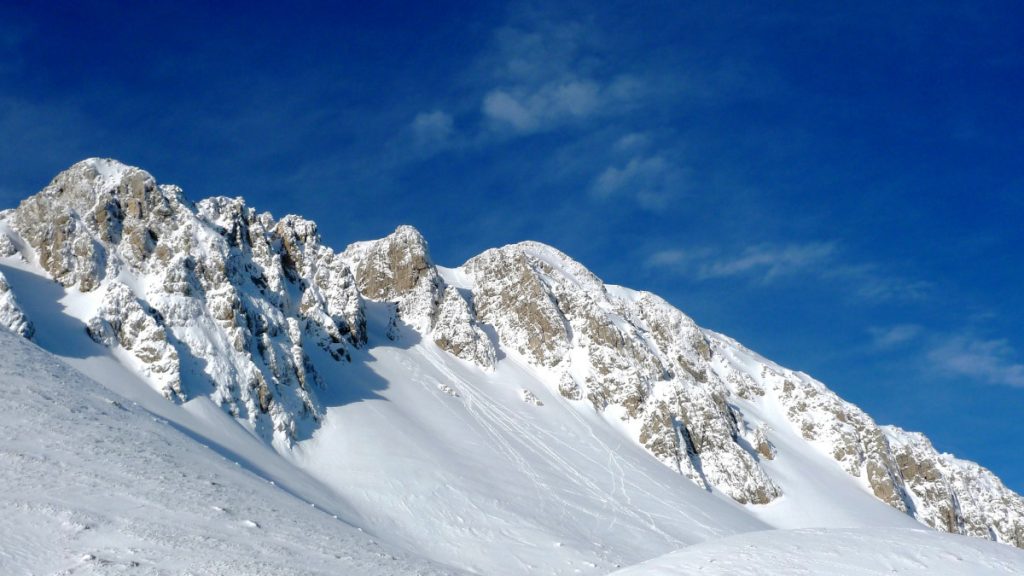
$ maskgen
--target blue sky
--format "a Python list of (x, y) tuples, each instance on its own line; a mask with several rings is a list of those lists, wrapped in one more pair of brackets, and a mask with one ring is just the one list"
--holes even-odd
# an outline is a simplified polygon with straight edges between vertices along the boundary
[(382, 236), (403, 222), (422, 229), (439, 264), (456, 265), (486, 248), (528, 238), (553, 244), (584, 263), (605, 280), (660, 293), (707, 327), (729, 334), (769, 357), (818, 377), (880, 421), (926, 432), (940, 449), (982, 462), (1024, 492), (1024, 255), (1024, 34), (1024, 8), (1018, 3), (859, 3), (840, 8), (819, 2), (762, 3), (754, 8), (723, 2), (536, 4), (361, 3), (343, 4), (177, 3), (156, 7), (79, 2), (59, 8), (17, 1), (0, 3), (0, 206), (9, 207), (40, 188), (58, 171), (86, 156), (106, 156), (144, 167), (162, 181), (180, 184), (191, 198), (236, 194), (275, 214), (298, 213), (318, 221), (326, 241), (339, 248), (351, 241)]

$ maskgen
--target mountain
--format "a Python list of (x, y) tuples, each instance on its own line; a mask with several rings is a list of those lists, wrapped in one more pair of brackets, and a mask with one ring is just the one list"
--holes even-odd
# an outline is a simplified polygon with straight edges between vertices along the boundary
[[(47, 427), (53, 444), (96, 435), (113, 409), (71, 427), (67, 413), (108, 393), (133, 414), (152, 413), (165, 440), (144, 450), (184, 463), (175, 483), (164, 472), (139, 471), (163, 480), (137, 498), (145, 508), (188, 509), (160, 500), (160, 489), (193, 503), (212, 500), (186, 472), (207, 469), (186, 439), (244, 463), (245, 479), (231, 479), (232, 509), (243, 510), (254, 524), (284, 523), (322, 539), (338, 530), (358, 549), (360, 534), (373, 534), (399, 563), (366, 571), (417, 571), (414, 558), (429, 558), (424, 568), (492, 574), (608, 572), (680, 549), (696, 551), (767, 529), (817, 540), (884, 528), (904, 535), (924, 526), (1024, 547), (1024, 501), (982, 466), (938, 453), (922, 435), (880, 425), (810, 376), (780, 366), (694, 321), (656, 295), (608, 284), (553, 247), (529, 241), (486, 251), (454, 269), (434, 264), (422, 234), (404, 225), (387, 237), (334, 250), (322, 244), (314, 222), (256, 212), (239, 197), (189, 201), (178, 187), (158, 184), (149, 173), (111, 160), (88, 159), (59, 174), (45, 189), (0, 215), (0, 323), (55, 356), (37, 362), (63, 366), (38, 386), (58, 386), (43, 397), (61, 397), (64, 408), (34, 401), (17, 408), (24, 429)], [(4, 397), (19, 397), (30, 380), (24, 371), (2, 381)], [(2, 363), (24, 366), (22, 358), (46, 353), (6, 344)], [(91, 476), (94, 471), (69, 457), (53, 460), (71, 476)], [(283, 497), (311, 503), (323, 514), (290, 515), (295, 503), (265, 504)], [(48, 541), (73, 556), (83, 540)], [(118, 459), (96, 454), (105, 472), (123, 465)], [(73, 487), (71, 494), (104, 493), (104, 485)], [(366, 532), (320, 527), (325, 518)], [(132, 436), (120, 429), (110, 441), (121, 448)], [(1024, 565), (1020, 552), (1000, 546), (1000, 553)], [(168, 526), (189, 516), (158, 515)], [(100, 514), (106, 502), (98, 499), (90, 513)], [(210, 523), (203, 542), (217, 539)]]

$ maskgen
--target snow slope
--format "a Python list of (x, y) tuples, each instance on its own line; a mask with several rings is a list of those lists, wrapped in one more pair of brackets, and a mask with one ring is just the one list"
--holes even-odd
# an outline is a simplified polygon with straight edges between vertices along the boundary
[(892, 529), (802, 529), (748, 533), (693, 546), (614, 573), (614, 576), (688, 576), (698, 574), (705, 576), (848, 576), (1002, 576), (1024, 574), (1024, 551), (982, 540), (924, 530)]
[[(600, 574), (682, 546), (731, 533), (768, 528), (736, 503), (703, 490), (655, 460), (608, 423), (586, 403), (569, 404), (540, 380), (530, 367), (508, 357), (491, 373), (439, 351), (431, 343), (405, 341), (369, 349), (368, 371), (389, 383), (381, 399), (331, 408), (313, 439), (299, 444), (295, 451), (298, 465), (332, 487), (362, 512), (376, 531), (400, 536), (402, 543), (433, 558), (485, 574)], [(529, 390), (531, 401), (524, 401), (522, 390)]]
[(226, 458), (230, 451), (202, 444), (194, 434), (103, 387), (26, 340), (0, 328), (0, 487), (0, 574), (11, 576), (46, 574), (200, 574), (204, 575), (439, 574), (456, 573), (383, 546), (374, 538)]

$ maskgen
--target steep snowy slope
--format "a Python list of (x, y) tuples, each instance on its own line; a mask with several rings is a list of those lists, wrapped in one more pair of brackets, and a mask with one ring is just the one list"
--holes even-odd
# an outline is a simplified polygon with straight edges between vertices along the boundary
[(46, 574), (201, 574), (208, 575), (446, 574), (455, 572), (403, 557), (366, 534), (223, 457), (229, 452), (201, 444), (193, 435), (103, 387), (6, 329), (0, 329), (0, 500), (0, 573), (8, 576)]

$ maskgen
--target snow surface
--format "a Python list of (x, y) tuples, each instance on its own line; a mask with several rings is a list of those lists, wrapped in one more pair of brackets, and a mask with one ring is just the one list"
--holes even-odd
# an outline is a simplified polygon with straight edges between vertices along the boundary
[(102, 386), (20, 337), (0, 328), (0, 439), (0, 573), (9, 576), (44, 574), (192, 574), (201, 575), (420, 574), (456, 573), (380, 544), (374, 537), (274, 485), (234, 460), (231, 451), (203, 439)]
[(614, 573), (614, 576), (688, 576), (698, 574), (705, 576), (798, 576), (817, 575), (840, 576), (995, 576), (1024, 574), (1024, 551), (985, 540), (918, 529), (805, 529), (801, 530), (779, 530), (744, 534), (693, 546)]

